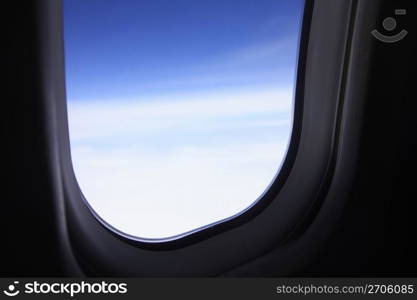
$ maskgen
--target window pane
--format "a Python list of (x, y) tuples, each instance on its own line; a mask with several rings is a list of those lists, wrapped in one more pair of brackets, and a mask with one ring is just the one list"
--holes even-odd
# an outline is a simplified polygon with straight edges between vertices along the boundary
[(291, 132), (292, 106), (299, 30), (303, 5), (302, 0), (207, 0), (64, 0), (66, 71), (70, 137), (73, 164), (78, 183), (88, 203), (103, 220), (121, 232), (141, 238), (167, 238), (224, 220), (242, 212), (258, 201), (276, 176), (285, 155)]

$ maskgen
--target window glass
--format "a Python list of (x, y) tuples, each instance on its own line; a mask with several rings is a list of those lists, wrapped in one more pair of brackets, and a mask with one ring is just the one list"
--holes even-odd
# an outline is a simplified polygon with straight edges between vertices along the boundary
[(121, 232), (140, 238), (159, 239), (180, 235), (231, 217), (243, 212), (260, 199), (276, 176), (284, 158), (291, 133), (293, 94), (299, 33), (303, 4), (301, 0), (108, 0), (64, 0), (64, 12), (66, 76), (71, 152), (74, 171), (81, 190), (90, 207), (106, 222)]

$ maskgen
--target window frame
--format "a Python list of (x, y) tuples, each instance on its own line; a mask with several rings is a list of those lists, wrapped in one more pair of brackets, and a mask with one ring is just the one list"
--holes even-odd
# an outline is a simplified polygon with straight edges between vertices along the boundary
[[(61, 177), (61, 189), (65, 199), (64, 219), (67, 237), (78, 262), (86, 274), (120, 276), (207, 276), (218, 275), (265, 254), (278, 246), (283, 246), (305, 233), (320, 209), (331, 187), (339, 158), (342, 133), (358, 130), (354, 125), (352, 129), (341, 125), (345, 110), (345, 90), (353, 31), (353, 23), (357, 10), (357, 0), (344, 1), (306, 0), (301, 36), (295, 95), (293, 127), (289, 149), (279, 175), (261, 200), (240, 216), (175, 240), (155, 243), (134, 240), (106, 228), (86, 205), (76, 181), (71, 162), (65, 94), (65, 83), (61, 11), (62, 7), (61, 1), (49, 0), (42, 2), (45, 20), (43, 28), (47, 51), (43, 51), (44, 79), (44, 91), (52, 91), (44, 97), (52, 98), (53, 120), (49, 123)], [(361, 110), (360, 106), (355, 110), (351, 114)]]

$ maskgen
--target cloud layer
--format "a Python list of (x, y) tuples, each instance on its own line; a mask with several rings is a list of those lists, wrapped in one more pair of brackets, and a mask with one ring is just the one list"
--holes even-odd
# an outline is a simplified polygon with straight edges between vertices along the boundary
[(292, 90), (262, 89), (242, 91), (216, 93), (161, 96), (150, 99), (126, 99), (114, 101), (69, 101), (69, 115), (72, 155), (75, 172), (82, 191), (93, 208), (105, 221), (123, 232), (143, 238), (164, 238), (183, 233), (235, 215), (248, 207), (261, 196), (278, 171), (284, 157), (291, 130), (292, 106)]

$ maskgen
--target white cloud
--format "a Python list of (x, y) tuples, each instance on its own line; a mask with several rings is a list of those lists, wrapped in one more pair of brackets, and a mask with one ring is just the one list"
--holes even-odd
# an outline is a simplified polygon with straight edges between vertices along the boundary
[(74, 139), (114, 135), (123, 133), (163, 129), (193, 121), (210, 119), (215, 121), (222, 118), (242, 117), (264, 113), (285, 112), (291, 109), (292, 92), (285, 90), (272, 90), (259, 92), (249, 91), (245, 93), (226, 93), (213, 95), (211, 94), (163, 97), (155, 99), (131, 99), (99, 101), (72, 101), (69, 106), (70, 126), (72, 137)]
[(242, 64), (249, 63), (259, 63), (259, 59), (267, 59), (271, 63), (277, 60), (277, 57), (284, 55), (288, 56), (289, 53), (294, 54), (294, 49), (297, 44), (297, 37), (292, 35), (285, 38), (281, 38), (280, 40), (275, 40), (264, 43), (246, 47), (241, 49), (235, 53), (232, 54), (229, 59), (231, 61)]
[(232, 93), (162, 97), (146, 101), (142, 99), (132, 99), (121, 101), (109, 101), (69, 102), (69, 115), (73, 162), (77, 178), (83, 192), (90, 204), (103, 219), (123, 232), (145, 238), (161, 238), (183, 233), (231, 216), (247, 208), (263, 193), (274, 177), (284, 157), (290, 132), (292, 93), (286, 90), (269, 90)]

